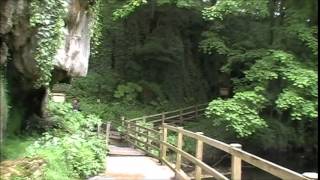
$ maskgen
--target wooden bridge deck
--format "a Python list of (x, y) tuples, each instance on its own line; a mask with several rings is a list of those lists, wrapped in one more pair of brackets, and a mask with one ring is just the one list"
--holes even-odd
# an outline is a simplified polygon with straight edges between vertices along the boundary
[(127, 146), (121, 142), (121, 138), (117, 137), (113, 137), (113, 141), (112, 141), (114, 145), (109, 145), (109, 152), (106, 161), (107, 162), (106, 167), (106, 171), (98, 176), (92, 177), (87, 180), (175, 180), (175, 175), (174, 171), (167, 166), (161, 165), (158, 160), (147, 156), (143, 151)]
[(175, 173), (168, 167), (160, 164), (157, 159), (145, 156), (108, 156), (107, 161), (106, 172), (103, 174), (107, 177), (110, 177), (115, 180), (171, 180), (175, 179)]
[(145, 156), (146, 154), (142, 151), (138, 149), (136, 149), (129, 147), (122, 147), (113, 145), (109, 145), (109, 151), (108, 155), (111, 156)]
[[(109, 153), (107, 158), (106, 171), (98, 176), (88, 179), (91, 180), (175, 180), (192, 180), (190, 179), (202, 180), (208, 177), (221, 180), (241, 180), (242, 175), (241, 171), (242, 161), (246, 162), (281, 179), (288, 180), (311, 180), (318, 179), (318, 173), (311, 173), (312, 176), (306, 173), (301, 174), (273, 163), (242, 150), (240, 144), (229, 144), (207, 137), (201, 132), (192, 132), (176, 126), (174, 124), (182, 125), (184, 121), (195, 119), (205, 111), (202, 104), (181, 109), (127, 120), (123, 118), (120, 126), (124, 128), (122, 137), (119, 132), (110, 132), (110, 122), (106, 127), (106, 139), (109, 144)], [(231, 158), (230, 178), (202, 161), (204, 143), (205, 144), (225, 152), (229, 154)], [(196, 140), (195, 155), (191, 155), (183, 150), (183, 137), (188, 137)], [(195, 169), (194, 175), (185, 173), (182, 168), (183, 161), (193, 162)], [(168, 131), (176, 133), (176, 143), (172, 144), (168, 143)], [(167, 156), (168, 150), (173, 151), (176, 155), (176, 161), (170, 162)], [(140, 124), (139, 121), (152, 123), (153, 127), (146, 127)], [(157, 156), (152, 150), (160, 152)], [(131, 144), (123, 144), (123, 138), (125, 138), (125, 142)], [(101, 128), (98, 126), (98, 135)], [(167, 165), (162, 166), (159, 162)], [(144, 155), (149, 154), (151, 157)]]

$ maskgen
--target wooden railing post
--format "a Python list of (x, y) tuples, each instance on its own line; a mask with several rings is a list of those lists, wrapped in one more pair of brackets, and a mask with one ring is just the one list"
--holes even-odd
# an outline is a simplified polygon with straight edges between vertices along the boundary
[[(241, 180), (241, 158), (240, 158), (236, 156), (232, 155), (231, 160), (231, 180)], [(230, 144), (231, 148), (235, 148), (240, 149), (242, 148), (242, 145), (241, 144), (233, 143), (234, 144)]]
[(198, 117), (198, 104), (196, 104), (195, 107), (195, 119), (199, 118)]
[(183, 123), (182, 110), (180, 108), (179, 113), (179, 117), (180, 125), (184, 124)]
[(107, 122), (106, 129), (106, 146), (108, 149), (109, 138), (110, 134), (110, 130), (111, 122)]
[[(196, 158), (200, 160), (201, 161), (202, 161), (203, 155), (203, 141), (202, 141), (199, 139), (197, 139), (196, 150)], [(201, 180), (202, 173), (202, 169), (197, 165), (196, 164), (195, 173), (195, 179), (197, 180)], [(204, 134), (202, 132), (198, 132), (195, 134), (202, 135)]]
[[(161, 141), (165, 142), (166, 144), (167, 140), (167, 129), (165, 126), (164, 128), (165, 122), (162, 126), (162, 130)], [(161, 159), (166, 159), (166, 154), (167, 148), (165, 144), (161, 143), (162, 144), (161, 148), (162, 146), (161, 150), (160, 155), (161, 153), (161, 158), (159, 159), (163, 160)]]
[(146, 130), (147, 135), (146, 133), (147, 136), (146, 137), (146, 141), (145, 146), (147, 151), (149, 152), (150, 149), (149, 144), (151, 144), (151, 141), (149, 137), (150, 135), (150, 131)]
[[(135, 137), (134, 143), (137, 147), (138, 145), (138, 141), (135, 139), (138, 139), (139, 133), (138, 135), (139, 129), (138, 125), (137, 127), (136, 125), (134, 129), (135, 129), (134, 137)], [(138, 122), (134, 122), (135, 126), (137, 123)]]
[(161, 114), (161, 120), (162, 124), (165, 123), (165, 115), (163, 111)]
[[(176, 146), (177, 144), (177, 149), (182, 150), (183, 139), (183, 135), (181, 130), (183, 130), (183, 127), (178, 127), (178, 131), (177, 142)], [(177, 153), (176, 160), (176, 170), (180, 170), (181, 168), (181, 155), (178, 151)]]
[(121, 116), (121, 126), (123, 130), (125, 132), (120, 132), (120, 137), (122, 140), (123, 133), (125, 133), (126, 136), (127, 132), (125, 131), (127, 131), (125, 123), (127, 123), (125, 121), (125, 117), (123, 116)]
[(121, 116), (121, 125), (124, 129), (125, 125), (125, 117), (123, 116)]
[(131, 128), (131, 122), (126, 122), (126, 137), (125, 137), (128, 142), (130, 141), (130, 135), (129, 137)]

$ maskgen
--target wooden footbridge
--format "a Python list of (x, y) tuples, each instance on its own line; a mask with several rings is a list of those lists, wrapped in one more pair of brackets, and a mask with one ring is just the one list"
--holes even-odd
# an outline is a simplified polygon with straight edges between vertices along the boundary
[[(189, 180), (194, 179), (198, 180), (202, 179), (235, 180), (241, 180), (242, 176), (242, 161), (246, 162), (278, 178), (288, 180), (305, 180), (318, 179), (317, 173), (305, 173), (301, 174), (261, 158), (243, 150), (240, 144), (235, 143), (229, 144), (207, 137), (201, 132), (192, 132), (181, 127), (184, 122), (190, 120), (196, 120), (199, 116), (203, 115), (207, 104), (202, 104), (176, 110), (132, 119), (126, 119), (122, 117), (121, 121), (111, 121), (113, 127), (120, 127), (120, 132), (110, 130), (110, 122), (106, 127), (106, 137), (110, 138), (109, 143), (114, 144), (109, 146), (110, 151), (108, 156), (105, 177), (112, 179), (116, 179), (131, 180), (135, 179), (162, 180), (166, 179)], [(210, 146), (229, 154), (231, 161), (230, 173), (223, 173), (203, 162), (204, 145)], [(150, 173), (150, 169), (162, 169), (153, 173), (153, 176), (148, 177), (141, 172), (139, 176), (127, 176), (123, 175), (138, 167), (144, 171)], [(196, 142), (195, 153), (189, 153), (184, 150), (184, 138), (191, 138)], [(184, 165), (188, 162), (193, 164), (194, 169), (193, 173), (187, 173), (184, 169)], [(174, 134), (176, 139), (173, 144), (168, 138), (170, 134)], [(118, 142), (122, 139), (131, 146), (125, 146)], [(150, 161), (140, 161), (138, 157), (150, 158)], [(118, 176), (114, 175), (117, 167), (121, 170), (118, 174)], [(143, 165), (150, 162), (149, 169)], [(124, 168), (127, 164), (130, 168)], [(159, 162), (150, 163), (155, 160)], [(122, 157), (132, 157), (125, 159)], [(259, 180), (261, 178), (257, 177), (255, 179)], [(169, 174), (168, 176), (164, 177), (165, 174)], [(170, 173), (168, 169), (175, 174)], [(113, 157), (117, 157), (118, 161)], [(119, 177), (119, 173), (123, 176)]]

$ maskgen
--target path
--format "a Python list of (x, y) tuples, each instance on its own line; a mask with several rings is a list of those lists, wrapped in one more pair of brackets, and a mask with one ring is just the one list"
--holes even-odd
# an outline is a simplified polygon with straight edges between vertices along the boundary
[[(242, 161), (246, 162), (281, 179), (294, 180), (314, 180), (315, 178), (308, 173), (301, 173), (293, 171), (252, 154), (241, 149), (241, 144), (234, 143), (228, 144), (206, 136), (201, 132), (193, 132), (175, 125), (177, 124), (182, 125), (185, 120), (196, 120), (204, 111), (203, 104), (190, 107), (132, 119), (121, 118), (120, 125), (123, 129), (123, 137), (114, 128), (114, 132), (110, 126), (110, 122), (106, 124), (105, 138), (109, 145), (109, 150), (106, 167), (106, 171), (98, 176), (88, 179), (91, 180), (171, 180), (180, 179), (187, 180), (194, 179), (199, 180), (207, 178), (212, 178), (222, 180), (241, 180), (242, 176)], [(221, 150), (230, 155), (231, 162), (230, 173), (223, 173), (207, 164), (202, 160), (204, 151), (204, 144), (211, 147)], [(190, 154), (183, 149), (183, 142), (184, 137), (193, 139), (196, 143), (194, 150), (195, 154)], [(171, 133), (176, 134), (176, 144), (169, 143), (168, 136)], [(192, 162), (194, 171), (191, 172), (184, 167), (185, 162)], [(152, 123), (151, 127), (142, 125), (140, 122), (145, 122)], [(175, 155), (175, 160), (171, 158), (168, 155)], [(167, 165), (165, 166), (161, 165), (159, 161)], [(98, 127), (98, 134), (100, 134), (100, 127)], [(136, 148), (130, 147), (127, 143), (128, 143)], [(314, 176), (318, 173), (310, 173)], [(125, 142), (122, 140), (125, 135)], [(159, 154), (154, 153), (159, 151)], [(146, 156), (145, 153), (151, 156)]]
[(130, 147), (125, 143), (122, 142), (121, 138), (115, 137), (118, 135), (113, 135), (109, 147), (109, 152), (107, 158), (106, 171), (98, 176), (93, 177), (88, 180), (175, 180), (175, 173), (167, 166), (160, 164), (158, 160), (150, 157), (146, 156), (144, 152), (134, 148)]

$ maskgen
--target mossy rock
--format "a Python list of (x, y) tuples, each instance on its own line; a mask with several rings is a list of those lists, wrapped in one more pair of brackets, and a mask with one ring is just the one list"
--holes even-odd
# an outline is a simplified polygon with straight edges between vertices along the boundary
[(46, 161), (41, 158), (36, 158), (25, 158), (13, 160), (9, 160), (3, 161), (0, 164), (0, 173), (1, 171), (0, 179), (2, 180), (23, 179), (43, 179), (40, 177), (42, 177), (44, 170), (45, 165), (46, 167)]

